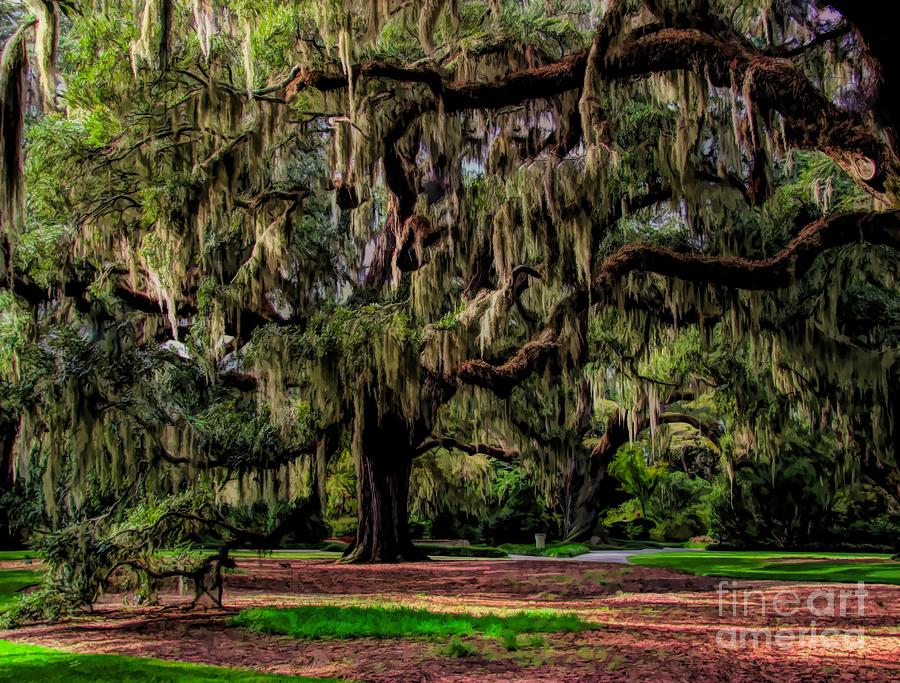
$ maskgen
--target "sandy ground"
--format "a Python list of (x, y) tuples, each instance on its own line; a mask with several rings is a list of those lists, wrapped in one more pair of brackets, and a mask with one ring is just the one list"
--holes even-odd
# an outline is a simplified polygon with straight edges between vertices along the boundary
[[(648, 567), (563, 562), (461, 561), (383, 566), (344, 566), (325, 560), (239, 560), (238, 571), (227, 578), (225, 599), (232, 611), (206, 609), (184, 612), (179, 606), (187, 598), (166, 592), (161, 608), (122, 607), (122, 595), (108, 595), (94, 614), (53, 625), (40, 625), (0, 634), (0, 638), (53, 646), (73, 651), (116, 653), (252, 668), (264, 671), (371, 681), (711, 681), (900, 680), (900, 587), (868, 585), (862, 603), (848, 592), (857, 587), (838, 584), (791, 584), (776, 582), (729, 582), (725, 593), (720, 592), (721, 579), (696, 577)], [(446, 611), (551, 608), (576, 612), (599, 627), (581, 634), (551, 634), (530, 645), (526, 635), (519, 650), (508, 653), (496, 640), (470, 638), (478, 656), (451, 659), (443, 654), (444, 643), (403, 640), (302, 641), (253, 633), (227, 625), (233, 611), (246, 606), (318, 604), (377, 604), (392, 603)], [(841, 615), (841, 590), (845, 598)]]

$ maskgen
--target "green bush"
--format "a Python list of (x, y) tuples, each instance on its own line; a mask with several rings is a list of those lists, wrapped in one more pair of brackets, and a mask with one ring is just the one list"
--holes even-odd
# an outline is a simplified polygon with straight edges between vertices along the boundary
[(845, 456), (830, 437), (789, 432), (785, 439), (784, 451), (776, 458), (744, 461), (735, 466), (733, 486), (723, 478), (714, 488), (711, 496), (712, 532), (724, 547), (745, 548), (846, 548), (848, 543), (859, 546), (896, 549), (900, 533), (900, 514), (894, 511), (883, 492), (866, 484), (842, 482), (832, 474)]
[(331, 535), (336, 537), (345, 536), (355, 536), (358, 520), (356, 516), (346, 516), (333, 519), (326, 520), (331, 530)]

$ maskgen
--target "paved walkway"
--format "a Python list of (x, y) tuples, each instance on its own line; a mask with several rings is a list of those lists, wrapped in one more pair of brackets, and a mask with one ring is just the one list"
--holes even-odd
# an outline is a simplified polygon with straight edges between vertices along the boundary
[(555, 558), (539, 556), (517, 555), (510, 555), (509, 558), (517, 560), (533, 560), (537, 561), (554, 560), (592, 562), (627, 564), (628, 558), (634, 555), (664, 552), (685, 552), (698, 551), (701, 549), (671, 548), (649, 548), (651, 549), (629, 550), (599, 550), (593, 551), (571, 558)]
[[(572, 558), (562, 557), (556, 558), (550, 557), (510, 554), (508, 559), (519, 560), (542, 561), (571, 561), (628, 564), (628, 558), (634, 555), (664, 552), (689, 552), (702, 550), (696, 548), (690, 549), (678, 548), (654, 548), (635, 550), (595, 550)], [(284, 559), (301, 559), (305, 554), (315, 558), (323, 556), (323, 551), (311, 549), (276, 549), (271, 551), (271, 558), (276, 559), (281, 555)], [(498, 558), (458, 557), (442, 557), (439, 559), (466, 560), (493, 559)], [(339, 555), (334, 553), (335, 558)]]

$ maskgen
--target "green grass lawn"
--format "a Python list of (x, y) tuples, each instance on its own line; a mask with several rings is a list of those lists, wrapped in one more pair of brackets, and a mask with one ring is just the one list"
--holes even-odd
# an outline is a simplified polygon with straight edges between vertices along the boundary
[(0, 680), (19, 681), (66, 682), (72, 681), (187, 682), (214, 681), (257, 681), (261, 682), (288, 681), (295, 683), (322, 681), (326, 679), (270, 675), (247, 670), (115, 655), (74, 654), (36, 646), (26, 645), (0, 640)]
[[(342, 544), (335, 542), (328, 542), (323, 549), (279, 549), (260, 551), (249, 549), (234, 550), (230, 552), (231, 557), (238, 559), (257, 559), (292, 560), (327, 559), (338, 560), (342, 555), (340, 548)], [(507, 553), (503, 550), (494, 546), (480, 545), (454, 546), (424, 543), (418, 543), (417, 546), (430, 557), (447, 558), (487, 558), (494, 559), (507, 557)], [(198, 548), (189, 551), (189, 555), (200, 557), (215, 553), (216, 549), (202, 549)], [(172, 557), (180, 553), (170, 550), (162, 550), (157, 553), (164, 557)]]
[(32, 550), (0, 550), (0, 561), (6, 561), (29, 560), (40, 561), (37, 553)]
[(16, 570), (0, 570), (0, 612), (6, 611), (11, 605), (19, 594), (21, 590), (30, 586), (38, 584), (41, 579), (40, 573), (32, 570)]
[[(462, 546), (447, 546), (428, 544), (417, 544), (417, 547), (431, 557), (472, 558), (506, 558), (508, 553), (496, 547), (476, 545)], [(310, 559), (339, 559), (343, 553), (337, 551), (319, 550), (300, 551), (296, 550), (278, 550), (262, 553), (250, 550), (231, 551), (231, 556), (237, 559), (253, 559), (257, 558), (283, 560)]]
[[(673, 552), (638, 555), (629, 558), (630, 562), (639, 565), (681, 570), (700, 575), (738, 578), (820, 582), (858, 582), (891, 584), (900, 585), (900, 562), (891, 560), (889, 554), (823, 553), (701, 551), (688, 553)], [(810, 559), (826, 560), (819, 562), (802, 561)]]
[(286, 635), (306, 640), (369, 638), (415, 638), (438, 640), (461, 636), (481, 635), (500, 638), (522, 634), (561, 632), (581, 632), (595, 627), (576, 615), (546, 610), (523, 611), (504, 616), (489, 614), (479, 616), (462, 613), (444, 613), (401, 607), (368, 607), (307, 606), (295, 608), (264, 608), (244, 610), (232, 619), (232, 624), (262, 633)]

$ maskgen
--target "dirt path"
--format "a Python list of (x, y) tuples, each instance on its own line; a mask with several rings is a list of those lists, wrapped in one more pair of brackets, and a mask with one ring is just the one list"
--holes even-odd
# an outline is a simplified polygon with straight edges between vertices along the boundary
[[(171, 606), (180, 598), (166, 594), (167, 607), (122, 609), (120, 596), (111, 596), (96, 615), (49, 626), (38, 626), (0, 634), (4, 638), (86, 652), (107, 652), (256, 668), (264, 671), (376, 681), (589, 681), (624, 680), (689, 681), (900, 680), (900, 587), (868, 586), (863, 614), (852, 604), (846, 616), (815, 617), (802, 613), (788, 619), (771, 614), (771, 606), (789, 590), (804, 604), (823, 586), (738, 582), (726, 586), (742, 600), (719, 600), (719, 579), (683, 575), (653, 568), (564, 562), (436, 562), (428, 565), (346, 566), (323, 561), (241, 560), (238, 572), (227, 578), (226, 601), (234, 608), (267, 605), (395, 603), (448, 611), (472, 611), (545, 607), (572, 611), (599, 625), (599, 629), (581, 634), (555, 634), (509, 653), (493, 640), (471, 639), (479, 655), (458, 660), (443, 655), (443, 643), (388, 640), (309, 642), (256, 634), (228, 626), (229, 613), (214, 611), (185, 612)], [(721, 636), (749, 629), (808, 629), (812, 620), (819, 628), (864, 629), (865, 641), (860, 649), (839, 640), (787, 645), (746, 643), (735, 651)], [(830, 584), (826, 590), (849, 588)], [(744, 589), (751, 590), (744, 607)]]

